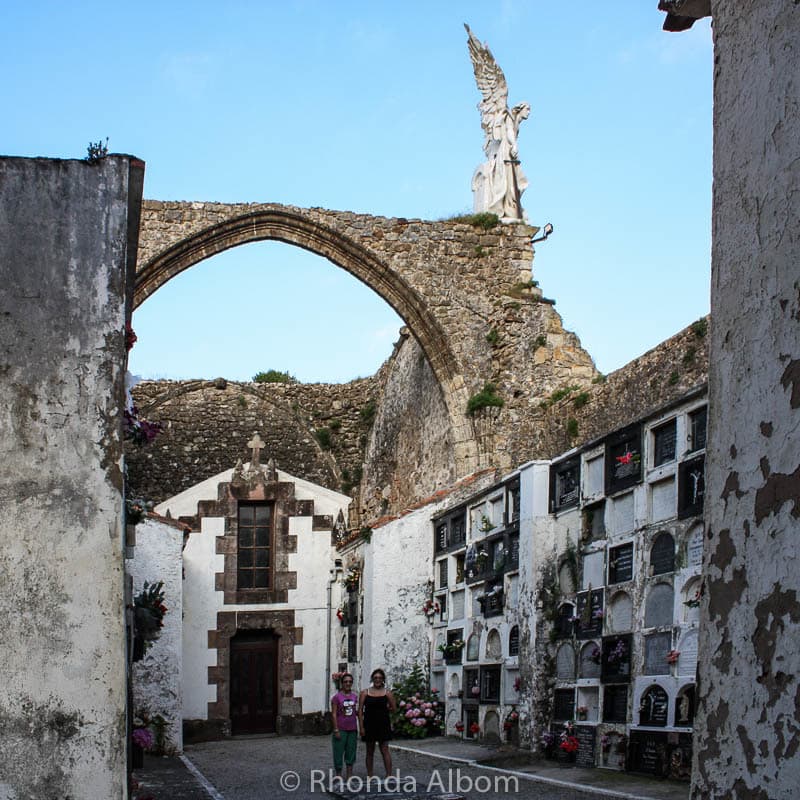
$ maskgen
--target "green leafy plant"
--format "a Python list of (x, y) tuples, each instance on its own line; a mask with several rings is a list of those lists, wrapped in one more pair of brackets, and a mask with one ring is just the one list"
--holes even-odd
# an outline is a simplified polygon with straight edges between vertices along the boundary
[(271, 369), (264, 372), (259, 372), (254, 375), (252, 380), (257, 383), (298, 383), (298, 379), (287, 371), (282, 371)]
[(87, 148), (87, 155), (84, 160), (93, 165), (97, 163), (108, 155), (108, 136), (104, 143), (101, 139), (97, 143), (90, 142)]
[(689, 366), (694, 363), (696, 354), (696, 348), (693, 346), (688, 347), (683, 356), (682, 360), (683, 366)]
[(248, 405), (246, 397), (243, 395), (239, 395), (237, 400), (239, 407), (243, 408), (247, 408)]
[(540, 335), (535, 338), (534, 344), (537, 349), (546, 345), (547, 339), (545, 335)]
[(376, 413), (376, 405), (375, 401), (371, 399), (361, 408), (359, 413), (361, 421), (366, 425), (371, 425), (374, 420)]
[(322, 427), (315, 431), (314, 435), (321, 448), (324, 450), (330, 450), (332, 446), (332, 437), (330, 429), (326, 427)]
[(591, 380), (592, 384), (596, 385), (600, 384), (604, 384), (607, 380), (607, 376), (602, 373), (600, 373)]
[(486, 336), (486, 342), (492, 346), (496, 346), (500, 341), (500, 336), (496, 328), (492, 328)]
[(480, 258), (486, 255), (486, 250), (480, 245), (476, 245), (473, 250), (473, 253), (476, 258)]
[(337, 419), (333, 419), (329, 424), (330, 430), (334, 432), (338, 432), (341, 428), (342, 424), (341, 420)]
[(580, 393), (573, 398), (573, 404), (574, 408), (578, 409), (586, 405), (589, 401), (590, 397), (589, 393), (584, 391)]
[(691, 325), (691, 329), (694, 335), (698, 338), (702, 338), (706, 336), (708, 329), (708, 323), (706, 318), (700, 318)]
[(672, 386), (679, 382), (679, 375), (677, 371), (673, 371), (670, 375), (668, 381), (668, 385)]
[(573, 439), (577, 437), (579, 428), (578, 423), (576, 419), (570, 416), (567, 421), (566, 429), (569, 437)]
[(144, 652), (158, 638), (163, 627), (163, 619), (168, 609), (164, 604), (165, 596), (163, 589), (163, 581), (151, 584), (145, 581), (141, 592), (134, 597), (134, 621), (135, 635), (144, 643)]
[(504, 400), (496, 393), (496, 386), (492, 383), (486, 382), (482, 390), (469, 398), (467, 409), (467, 414), (472, 416), (478, 411), (488, 407), (493, 407), (502, 408), (504, 404)]

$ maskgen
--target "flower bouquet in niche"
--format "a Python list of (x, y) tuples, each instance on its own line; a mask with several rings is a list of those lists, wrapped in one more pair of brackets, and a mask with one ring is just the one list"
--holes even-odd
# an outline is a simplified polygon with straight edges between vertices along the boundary
[(361, 577), (361, 569), (357, 566), (351, 566), (348, 571), (344, 579), (345, 586), (348, 592), (353, 592), (358, 590)]

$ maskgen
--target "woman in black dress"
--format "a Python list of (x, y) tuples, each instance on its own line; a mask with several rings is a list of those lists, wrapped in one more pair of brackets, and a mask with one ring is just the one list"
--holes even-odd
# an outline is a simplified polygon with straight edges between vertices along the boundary
[(385, 687), (385, 672), (380, 668), (374, 670), (371, 675), (371, 687), (361, 691), (359, 696), (358, 715), (360, 734), (366, 745), (366, 769), (368, 778), (372, 777), (375, 743), (379, 744), (387, 777), (391, 776), (392, 764), (388, 743), (392, 735), (390, 713), (396, 711), (396, 702), (394, 696)]

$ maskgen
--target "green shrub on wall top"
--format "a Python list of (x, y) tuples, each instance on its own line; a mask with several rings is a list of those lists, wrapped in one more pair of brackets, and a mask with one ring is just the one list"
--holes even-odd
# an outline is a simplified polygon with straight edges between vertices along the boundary
[(259, 372), (254, 375), (252, 381), (259, 383), (298, 383), (297, 378), (286, 371), (282, 371), (271, 369), (264, 372)]

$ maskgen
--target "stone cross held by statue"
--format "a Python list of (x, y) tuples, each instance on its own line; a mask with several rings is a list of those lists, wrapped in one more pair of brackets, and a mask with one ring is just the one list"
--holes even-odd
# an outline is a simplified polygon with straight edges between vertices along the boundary
[(265, 447), (265, 443), (261, 439), (258, 433), (256, 432), (251, 440), (247, 444), (248, 448), (252, 448), (252, 456), (250, 464), (250, 468), (251, 470), (260, 466), (260, 451)]

